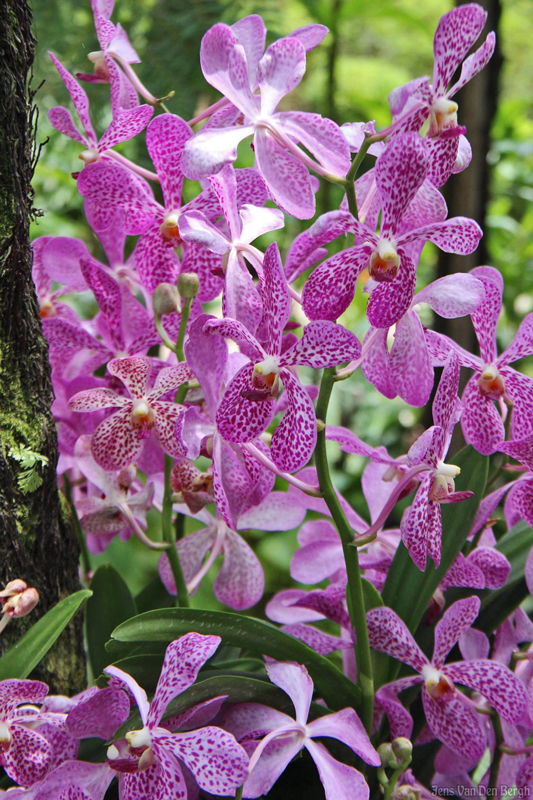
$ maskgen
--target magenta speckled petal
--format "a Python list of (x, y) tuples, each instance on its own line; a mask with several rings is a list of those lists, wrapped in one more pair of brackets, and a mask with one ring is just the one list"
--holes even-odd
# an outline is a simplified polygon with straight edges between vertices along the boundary
[(498, 447), (498, 450), (507, 454), (518, 461), (522, 464), (527, 467), (529, 471), (533, 472), (533, 434), (531, 434), (520, 440), (511, 440), (507, 442), (501, 442)]
[(373, 288), (367, 308), (367, 316), (371, 325), (376, 328), (388, 328), (397, 323), (400, 318), (407, 312), (412, 302), (416, 281), (416, 269), (413, 262), (404, 251), (401, 251), (401, 265), (397, 276), (390, 282), (380, 282)]
[(483, 70), (493, 55), (496, 41), (496, 37), (494, 32), (490, 32), (485, 41), (479, 49), (466, 58), (462, 66), (461, 73), (458, 81), (449, 89), (448, 96), (451, 97), (459, 91), (476, 75)]
[(310, 737), (331, 737), (343, 742), (367, 763), (373, 766), (379, 766), (380, 762), (379, 756), (372, 745), (364, 728), (358, 716), (352, 708), (347, 708), (335, 713), (321, 717), (308, 724), (308, 732)]
[(438, 94), (444, 93), (456, 70), (481, 33), (487, 18), (487, 12), (478, 4), (470, 3), (451, 10), (440, 19), (434, 38), (434, 51), (435, 61), (433, 79), (433, 89)]
[(502, 366), (506, 365), (522, 358), (528, 357), (533, 354), (533, 313), (530, 313), (523, 319), (515, 336), (512, 342), (498, 360), (498, 364)]
[(285, 352), (281, 358), (280, 364), (284, 366), (305, 365), (317, 369), (330, 367), (357, 359), (361, 352), (361, 346), (355, 335), (340, 325), (327, 321), (313, 321), (304, 327), (302, 338), (289, 350)]
[(248, 442), (258, 437), (268, 426), (273, 416), (274, 410), (274, 402), (270, 400), (251, 401), (242, 396), (242, 392), (250, 391), (252, 387), (253, 364), (246, 364), (237, 373), (230, 383), (223, 397), (218, 409), (216, 419), (218, 430), (225, 439), (230, 442)]
[(263, 319), (266, 326), (267, 336), (266, 348), (267, 352), (276, 355), (280, 353), (283, 333), (285, 327), (290, 317), (292, 305), (288, 286), (280, 256), (278, 245), (274, 242), (266, 249), (263, 263), (264, 277), (261, 292), (263, 303)]
[(74, 78), (50, 51), (49, 56), (57, 69), (69, 93), (78, 115), (87, 134), (90, 143), (93, 147), (97, 140), (90, 118), (89, 109), (89, 102), (86, 94)]
[(303, 144), (306, 149), (310, 151), (321, 165), (334, 175), (344, 177), (350, 168), (350, 153), (347, 141), (338, 125), (329, 119), (316, 114), (304, 112), (291, 111), (277, 114), (276, 118), (287, 135)]
[(219, 23), (210, 28), (202, 39), (200, 54), (200, 59), (202, 71), (206, 80), (223, 94), (232, 103), (248, 116), (253, 116), (256, 109), (256, 102), (251, 92), (248, 75), (248, 67), (244, 48), (239, 43), (238, 38), (229, 26)]
[(257, 78), (256, 74), (258, 65), (264, 52), (267, 32), (263, 19), (257, 14), (252, 14), (240, 20), (231, 26), (231, 29), (237, 37), (239, 43), (244, 49), (248, 67), (248, 74), (250, 85), (254, 86)]
[(90, 144), (86, 137), (79, 132), (75, 125), (71, 114), (69, 110), (61, 106), (57, 106), (50, 109), (48, 113), (49, 122), (54, 128), (68, 137), (89, 148)]
[(436, 449), (441, 448), (440, 457), (444, 455), (447, 449), (446, 440), (457, 420), (458, 400), (457, 394), (460, 374), (460, 364), (456, 353), (452, 351), (448, 357), (442, 373), (432, 406), (433, 418), (435, 424), (441, 427), (441, 438), (435, 445)]
[(175, 243), (164, 239), (160, 231), (160, 220), (156, 220), (138, 239), (133, 255), (134, 264), (143, 285), (151, 294), (159, 284), (165, 282), (175, 284), (180, 270), (180, 263), (175, 251)]
[(305, 72), (306, 62), (306, 55), (304, 46), (296, 39), (288, 38), (279, 39), (269, 46), (258, 66), (257, 75), (257, 80), (261, 93), (261, 115), (266, 118), (272, 115), (282, 98), (295, 88), (300, 82)]
[(455, 602), (445, 613), (442, 618), (437, 624), (435, 630), (435, 642), (432, 663), (437, 669), (441, 668), (448, 654), (458, 641), (463, 631), (469, 628), (477, 617), (479, 612), (480, 604), (479, 598), (474, 596)]
[(166, 208), (170, 210), (178, 210), (181, 204), (181, 193), (183, 182), (183, 175), (180, 156), (186, 143), (193, 135), (192, 131), (187, 123), (177, 115), (166, 113), (158, 116), (150, 123), (146, 135), (146, 143), (148, 151), (160, 178)]
[(417, 229), (411, 233), (406, 234), (399, 237), (399, 244), (405, 244), (420, 239), (432, 242), (443, 251), (465, 255), (472, 253), (476, 249), (483, 233), (480, 227), (475, 221), (465, 217), (455, 217), (445, 221), (427, 225)]
[(395, 738), (404, 736), (407, 738), (411, 738), (413, 726), (413, 720), (409, 711), (403, 705), (396, 695), (423, 682), (422, 676), (416, 675), (406, 677), (381, 687), (376, 693), (376, 711), (380, 711), (386, 713), (391, 731), (391, 736)]
[(462, 662), (446, 665), (444, 671), (454, 681), (467, 686), (482, 694), (502, 717), (508, 722), (514, 724), (518, 723), (522, 718), (527, 705), (526, 691), (523, 684), (518, 677), (514, 675), (508, 667), (490, 660), (477, 660), (472, 662)]
[(266, 353), (256, 339), (243, 324), (236, 319), (225, 318), (220, 320), (211, 318), (205, 324), (203, 329), (205, 333), (212, 334), (218, 334), (223, 337), (231, 339), (240, 346), (244, 346), (247, 350), (251, 350), (257, 360), (262, 360), (266, 357)]
[(224, 559), (222, 567), (214, 585), (214, 594), (218, 601), (238, 611), (252, 607), (261, 600), (264, 590), (264, 576), (263, 569), (256, 555), (244, 539), (236, 533), (227, 528), (224, 541)]
[(503, 279), (501, 275), (496, 269), (489, 267), (474, 268), (470, 273), (483, 282), (485, 289), (485, 299), (482, 305), (472, 315), (472, 320), (480, 346), (481, 357), (484, 363), (491, 363), (497, 358), (496, 328), (502, 305)]
[(92, 443), (92, 450), (93, 456), (98, 465), (107, 470), (118, 470), (128, 466), (136, 460), (142, 448), (144, 441), (131, 426), (131, 417), (132, 405), (130, 404), (122, 410), (112, 415), (99, 424), (94, 433)]
[(118, 682), (122, 683), (122, 688), (127, 689), (133, 697), (138, 707), (143, 724), (146, 725), (150, 708), (145, 690), (138, 684), (132, 676), (117, 667), (111, 665), (103, 669), (104, 673), (112, 677), (113, 681), (113, 686), (116, 687)]
[(476, 310), (484, 300), (485, 294), (483, 283), (470, 274), (456, 273), (458, 274), (446, 276), (433, 282), (416, 294), (416, 303), (423, 302), (428, 303), (439, 316), (450, 319), (470, 314)]
[(143, 131), (149, 123), (154, 111), (153, 107), (145, 104), (132, 109), (120, 109), (117, 114), (100, 140), (98, 147), (99, 152), (104, 152), (109, 149), (122, 142), (133, 138)]
[(286, 150), (281, 147), (265, 129), (258, 128), (254, 137), (254, 144), (257, 167), (265, 180), (273, 199), (281, 210), (298, 219), (309, 219), (315, 214), (315, 198), (312, 188), (311, 180), (307, 169), (302, 163)]
[(412, 505), (404, 511), (401, 523), (402, 540), (415, 564), (421, 571), (425, 571), (427, 550), (427, 536), (429, 495), (433, 482), (433, 477), (430, 473), (423, 477)]
[(472, 764), (479, 762), (486, 748), (486, 736), (480, 715), (462, 700), (454, 698), (444, 703), (439, 703), (431, 698), (423, 686), (422, 697), (426, 719), (431, 730), (435, 736), (455, 753), (461, 756), (466, 756)]
[(385, 607), (380, 607), (370, 610), (367, 614), (367, 618), (371, 648), (384, 653), (409, 665), (419, 673), (425, 665), (430, 663), (416, 642), (405, 624), (392, 609)]
[(372, 336), (372, 343), (367, 349), (361, 365), (362, 372), (369, 381), (387, 398), (392, 399), (397, 396), (396, 380), (393, 380), (390, 370), (390, 361), (388, 345), (388, 328), (378, 329), (371, 328), (367, 335), (365, 342)]
[(11, 723), (9, 727), (11, 739), (7, 748), (2, 753), (3, 764), (8, 775), (15, 781), (23, 786), (31, 786), (44, 778), (49, 768), (52, 756), (52, 748), (44, 736), (37, 732), (26, 728), (18, 724)]
[(186, 363), (183, 362), (174, 366), (164, 368), (158, 372), (154, 385), (148, 396), (148, 400), (156, 400), (169, 391), (176, 390), (185, 382), (194, 379), (194, 375), (190, 368)]
[[(424, 330), (416, 313), (409, 312), (401, 318), (397, 324), (392, 348), (390, 352), (390, 380), (396, 393), (400, 395), (408, 404), (417, 407), (422, 407), (428, 402), (434, 382), (434, 373), (425, 341)], [(383, 330), (385, 337), (387, 332)]]
[(118, 728), (126, 721), (130, 712), (130, 703), (128, 695), (122, 690), (110, 686), (100, 690), (85, 701), (77, 705), (68, 715), (66, 725), (70, 734), (78, 739), (94, 737), (110, 739)]
[(502, 367), (501, 373), (504, 380), (507, 393), (511, 399), (513, 406), (509, 435), (511, 439), (521, 439), (529, 435), (533, 430), (533, 379), (509, 367)]
[(289, 396), (289, 404), (281, 422), (272, 436), (271, 445), (271, 458), (282, 471), (292, 472), (304, 466), (309, 460), (315, 447), (317, 431), (314, 407), (309, 395), (305, 389), (288, 369), (282, 369), (280, 373), (285, 390)]
[(501, 416), (492, 400), (481, 395), (478, 384), (478, 376), (473, 376), (467, 383), (462, 397), (463, 411), (461, 418), (461, 425), (466, 442), (484, 455), (490, 455), (498, 449), (500, 443), (505, 437), (505, 428)]
[(97, 233), (104, 230), (117, 223), (117, 211), (122, 208), (125, 213), (123, 218), (121, 236), (124, 230), (128, 235), (136, 235), (144, 232), (152, 223), (158, 207), (146, 183), (128, 170), (116, 164), (99, 161), (84, 168), (78, 177), (77, 184), (78, 190), (85, 199), (85, 213), (90, 224)]
[(301, 641), (318, 653), (322, 655), (327, 655), (340, 650), (353, 650), (353, 644), (349, 641), (344, 640), (339, 637), (328, 634), (309, 625), (301, 623), (295, 623), (282, 626), (283, 631)]
[(73, 396), (69, 401), (69, 408), (74, 411), (84, 412), (107, 408), (128, 406), (132, 403), (129, 399), (116, 394), (113, 390), (105, 388), (97, 388), (82, 391)]
[(151, 372), (152, 367), (152, 363), (151, 359), (144, 357), (130, 357), (128, 358), (119, 358), (111, 360), (108, 364), (108, 370), (110, 374), (120, 379), (128, 389), (133, 398), (143, 398), (146, 394), (147, 383)]
[(154, 436), (165, 452), (176, 458), (185, 455), (180, 441), (176, 435), (176, 425), (180, 419), (184, 412), (184, 407), (173, 403), (161, 401), (152, 401), (150, 404), (156, 415), (154, 431)]
[(302, 272), (302, 266), (308, 264), (309, 260), (315, 253), (319, 254), (323, 246), (351, 230), (353, 218), (349, 212), (344, 210), (334, 210), (319, 216), (312, 226), (297, 236), (293, 241), (289, 249), (286, 260), (286, 272), (288, 281), (292, 282)]
[(200, 669), (209, 658), (214, 654), (220, 643), (220, 636), (206, 636), (196, 633), (189, 633), (170, 643), (166, 650), (164, 661), (157, 687), (148, 713), (147, 724), (152, 728), (158, 725), (169, 703), (177, 696), (194, 683)]
[(428, 154), (423, 139), (416, 133), (405, 133), (391, 141), (381, 156), (377, 160), (375, 173), (376, 181), (382, 200), (382, 210), (383, 218), (381, 228), (381, 237), (394, 236), (403, 215), (411, 201), (426, 177), (428, 166)]
[(153, 748), (158, 762), (145, 770), (131, 773), (121, 774), (119, 778), (119, 788), (121, 800), (165, 800), (170, 797), (174, 800), (187, 800), (188, 795), (187, 788), (180, 766), (172, 754), (167, 753), (164, 748), (159, 748), (156, 741)]
[(485, 587), (491, 589), (499, 589), (506, 583), (509, 577), (511, 566), (504, 554), (490, 547), (478, 547), (468, 555), (468, 562), (476, 566), (483, 574), (485, 582)]
[(308, 739), (305, 746), (314, 760), (319, 772), (320, 779), (324, 787), (326, 800), (368, 800), (369, 794), (369, 788), (363, 775), (354, 768), (336, 760), (322, 744)]
[(169, 734), (158, 731), (154, 738), (158, 747), (165, 750), (184, 762), (193, 774), (200, 788), (212, 794), (225, 796), (234, 794), (236, 788), (244, 783), (247, 775), (248, 756), (232, 735), (218, 727), (210, 726), (191, 732)]
[(48, 687), (44, 682), (18, 679), (7, 679), (0, 682), (0, 720), (7, 720), (12, 717), (18, 705), (25, 703), (42, 703), (48, 692)]
[(186, 177), (196, 180), (215, 174), (221, 170), (225, 164), (236, 161), (237, 155), (237, 148), (240, 142), (253, 134), (255, 128), (251, 125), (232, 128), (205, 129), (188, 141), (183, 151), (181, 162), (182, 168)]
[(302, 297), (303, 309), (310, 320), (326, 320), (335, 321), (348, 308), (354, 297), (358, 276), (361, 270), (368, 266), (371, 250), (368, 246), (362, 246), (349, 249), (336, 254), (324, 262), (314, 270), (304, 286)]

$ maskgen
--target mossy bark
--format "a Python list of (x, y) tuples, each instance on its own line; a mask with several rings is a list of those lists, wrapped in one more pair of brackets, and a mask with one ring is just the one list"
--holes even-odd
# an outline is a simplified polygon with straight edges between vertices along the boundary
[[(32, 260), (29, 239), (29, 222), (33, 212), (31, 183), (35, 153), (35, 141), (33, 96), (29, 87), (34, 53), (31, 12), (27, 0), (0, 0), (0, 385), (1, 389), (0, 416), (0, 583), (20, 577), (40, 592), (40, 603), (28, 617), (11, 622), (0, 638), (0, 653), (8, 647), (38, 618), (62, 598), (79, 588), (77, 546), (68, 518), (62, 511), (56, 480), (57, 436), (51, 412), (52, 388), (46, 341), (43, 336), (31, 272)], [(34, 675), (50, 683), (52, 691), (75, 692), (84, 687), (85, 673), (80, 616), (62, 635)], [(19, 484), (25, 469), (11, 454), (19, 447), (49, 459), (46, 466), (36, 465), (40, 485), (32, 491)]]

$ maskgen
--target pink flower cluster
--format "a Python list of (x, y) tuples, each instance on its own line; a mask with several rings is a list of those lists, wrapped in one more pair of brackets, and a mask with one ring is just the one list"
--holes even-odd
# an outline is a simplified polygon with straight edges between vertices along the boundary
[[(382, 591), (393, 560), (405, 547), (417, 570), (429, 573), (441, 563), (444, 540), (455, 532), (443, 529), (442, 504), (479, 502), (467, 549), (460, 553), (433, 593), (434, 653), (431, 660), (394, 608), (374, 607), (365, 618), (369, 647), (409, 666), (412, 672), (381, 686), (374, 697), (374, 744), (388, 725), (391, 737), (441, 742), (435, 766), (439, 786), (452, 787), (478, 764), (488, 747), (501, 772), (480, 779), (533, 788), (529, 740), (533, 726), (533, 625), (519, 608), (496, 630), (494, 639), (473, 627), (481, 608), (476, 594), (447, 604), (449, 590), (502, 590), (512, 566), (496, 545), (492, 516), (504, 497), (507, 527), (524, 520), (533, 527), (533, 379), (510, 365), (533, 354), (533, 314), (527, 315), (510, 345), (498, 355), (496, 335), (504, 285), (499, 271), (488, 266), (439, 279), (415, 292), (419, 260), (426, 241), (451, 254), (474, 253), (483, 232), (473, 219), (449, 216), (440, 187), (470, 163), (471, 151), (452, 96), (484, 67), (495, 49), (493, 33), (469, 56), (486, 23), (486, 12), (476, 3), (459, 6), (442, 17), (434, 38), (434, 78), (418, 78), (390, 93), (391, 126), (377, 134), (372, 122), (339, 125), (314, 113), (277, 109), (304, 76), (307, 52), (318, 46), (328, 31), (321, 25), (306, 25), (266, 47), (266, 29), (259, 15), (212, 27), (203, 37), (199, 61), (205, 78), (223, 97), (189, 123), (160, 109), (161, 103), (139, 81), (132, 66), (139, 60), (123, 29), (110, 20), (114, 0), (91, 0), (101, 51), (90, 54), (96, 72), (79, 80), (109, 85), (113, 121), (100, 138), (93, 130), (86, 91), (53, 55), (84, 133), (63, 106), (50, 110), (51, 125), (81, 144), (83, 168), (76, 177), (88, 221), (108, 258), (101, 264), (78, 239), (45, 236), (34, 242), (34, 278), (52, 366), (60, 455), (58, 474), (69, 486), (89, 550), (100, 553), (114, 537), (137, 536), (147, 547), (162, 548), (159, 575), (170, 595), (180, 594), (176, 558), (188, 594), (194, 595), (208, 571), (224, 557), (213, 587), (218, 601), (239, 612), (262, 601), (265, 583), (262, 564), (242, 532), (300, 530), (290, 576), (310, 588), (287, 588), (268, 600), (266, 616), (323, 657), (340, 651), (345, 676), (358, 683), (364, 640), (346, 591), (352, 580), (345, 549), (358, 544), (360, 572), (376, 593)], [(115, 776), (123, 800), (195, 798), (202, 794), (257, 798), (265, 794), (303, 748), (315, 763), (328, 800), (367, 800), (370, 790), (360, 770), (333, 757), (321, 738), (338, 739), (368, 765), (387, 769), (353, 707), (325, 714), (305, 666), (266, 658), (267, 677), (291, 699), (295, 716), (256, 702), (234, 705), (221, 695), (174, 715), (168, 705), (190, 686), (220, 644), (220, 637), (190, 632), (169, 645), (152, 702), (132, 677), (113, 664), (106, 669), (110, 685), (70, 698), (47, 697), (47, 687), (33, 680), (0, 683), (0, 762), (20, 788), (6, 791), (9, 800), (100, 800)], [(317, 418), (317, 370), (338, 369), (336, 379), (347, 379), (357, 368), (381, 394), (422, 408), (434, 393), (434, 367), (443, 367), (432, 401), (433, 422), (401, 457), (366, 443), (352, 431)], [(468, 444), (484, 455), (500, 453), (517, 460), (515, 481), (498, 482), (485, 499), (454, 487), (460, 468), (446, 460), (457, 422)], [(359, 515), (336, 489), (327, 503), (317, 436), (368, 459), (361, 483), (370, 522)], [(316, 178), (345, 187), (346, 198), (300, 233), (283, 255), (275, 241), (262, 249), (263, 236), (285, 227), (287, 215), (306, 221), (315, 215)], [(444, 319), (470, 315), (479, 343), (479, 356), (423, 325), (418, 315), (423, 302)], [(171, 544), (151, 541), (145, 516), (151, 507), (195, 519), (195, 531)], [(342, 322), (364, 272), (368, 326), (362, 342)], [(144, 131), (153, 173), (124, 158), (114, 147)], [(79, 741), (90, 736), (113, 741), (100, 764), (77, 760)], [(99, 308), (92, 320), (79, 317), (64, 295), (90, 290)], [(397, 695), (419, 686), (426, 726), (414, 730), (412, 715)], [(238, 144), (252, 140), (254, 167), (236, 168)], [(376, 163), (356, 180), (351, 173), (351, 157), (366, 154)], [(413, 495), (396, 528), (383, 527), (398, 501)], [(400, 781), (418, 796), (428, 790), (405, 770)], [(347, 545), (337, 525), (342, 514), (354, 537)], [(461, 399), (458, 395), (462, 368), (470, 371)], [(338, 240), (341, 248), (330, 256), (326, 245)], [(533, 590), (533, 558), (525, 573)], [(132, 730), (131, 705), (141, 721)], [(192, 182), (182, 201), (184, 179)]]

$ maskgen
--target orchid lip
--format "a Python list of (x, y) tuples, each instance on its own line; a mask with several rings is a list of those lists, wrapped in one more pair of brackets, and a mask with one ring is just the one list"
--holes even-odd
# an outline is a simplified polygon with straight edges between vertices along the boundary
[(265, 360), (254, 365), (253, 371), (260, 375), (265, 376), (279, 373), (279, 361), (278, 357), (273, 355), (269, 355)]
[(436, 470), (436, 473), (445, 477), (454, 478), (458, 476), (461, 471), (460, 467), (452, 464), (448, 464), (439, 459)]
[(0, 722), (0, 746), (10, 745), (11, 740), (11, 734), (8, 726), (4, 722)]
[(138, 749), (144, 747), (150, 748), (152, 744), (152, 738), (150, 729), (146, 726), (144, 728), (126, 733), (126, 739), (130, 748)]
[(100, 160), (100, 154), (96, 148), (90, 148), (83, 151), (79, 154), (78, 158), (84, 162), (86, 166)]

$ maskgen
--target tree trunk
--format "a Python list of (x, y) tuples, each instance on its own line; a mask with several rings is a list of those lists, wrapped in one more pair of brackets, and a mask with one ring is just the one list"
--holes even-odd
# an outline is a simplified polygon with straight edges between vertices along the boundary
[[(31, 27), (32, 17), (27, 0), (0, 0), (0, 384), (3, 390), (0, 410), (0, 582), (21, 578), (39, 591), (40, 601), (36, 609), (27, 617), (12, 621), (0, 638), (0, 648), (5, 650), (39, 617), (65, 596), (78, 589), (78, 548), (60, 501), (56, 480), (57, 436), (51, 411), (52, 389), (47, 347), (42, 331), (31, 272), (32, 262), (29, 238), (29, 225), (32, 208), (31, 181), (35, 155), (35, 112), (32, 93), (29, 88), (35, 45)], [(80, 620), (79, 616), (63, 634), (34, 674), (50, 684), (54, 692), (77, 692), (86, 684)]]

